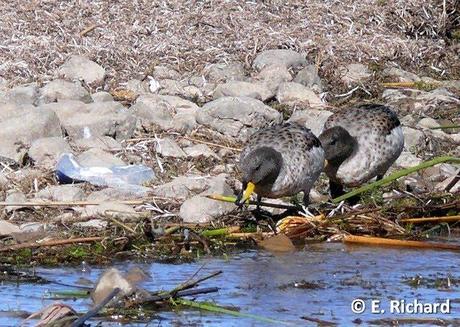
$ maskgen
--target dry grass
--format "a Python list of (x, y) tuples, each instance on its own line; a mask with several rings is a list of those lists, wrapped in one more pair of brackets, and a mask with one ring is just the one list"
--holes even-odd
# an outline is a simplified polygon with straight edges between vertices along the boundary
[(458, 1), (454, 0), (404, 1), (387, 0), (341, 1), (233, 1), (227, 0), (205, 1), (30, 1), (2, 1), (0, 8), (0, 75), (7, 79), (11, 85), (32, 81), (44, 81), (52, 78), (55, 71), (71, 53), (86, 55), (106, 67), (109, 77), (109, 89), (130, 78), (143, 76), (155, 63), (168, 64), (182, 72), (202, 73), (206, 65), (216, 62), (240, 60), (249, 66), (257, 53), (268, 48), (288, 48), (304, 52), (324, 70), (329, 70), (344, 62), (381, 62), (393, 61), (410, 70), (430, 72), (438, 77), (452, 78), (460, 75), (460, 65), (457, 54), (459, 46), (457, 41), (452, 41), (459, 32)]

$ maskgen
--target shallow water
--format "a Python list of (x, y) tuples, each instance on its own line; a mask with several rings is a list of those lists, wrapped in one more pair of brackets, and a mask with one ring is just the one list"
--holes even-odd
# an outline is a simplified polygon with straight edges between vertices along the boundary
[[(341, 326), (357, 324), (367, 325), (372, 321), (384, 318), (440, 318), (450, 320), (460, 318), (459, 270), (460, 260), (458, 253), (445, 251), (416, 250), (347, 246), (340, 244), (322, 244), (307, 246), (303, 251), (277, 256), (264, 252), (245, 252), (227, 259), (215, 258), (203, 259), (196, 263), (175, 265), (155, 263), (151, 264), (119, 263), (115, 265), (124, 272), (136, 264), (153, 275), (152, 280), (142, 283), (143, 287), (150, 290), (170, 289), (192, 276), (203, 265), (200, 275), (223, 269), (223, 274), (204, 283), (200, 287), (220, 287), (220, 292), (198, 296), (200, 300), (214, 301), (219, 304), (239, 307), (242, 312), (255, 314), (299, 325), (317, 325), (300, 317), (305, 317), (329, 321)], [(45, 298), (50, 292), (70, 289), (62, 286), (51, 284), (42, 285), (32, 284), (3, 284), (1, 288), (2, 300), (0, 304), (0, 310), (21, 310), (33, 312), (54, 301)], [(194, 310), (183, 310), (176, 312), (159, 312), (149, 325), (154, 326), (182, 325), (237, 326), (264, 326), (268, 324), (248, 318), (240, 318)], [(450, 301), (450, 314), (398, 314), (390, 312), (389, 300), (404, 300), (409, 303), (415, 299), (430, 303)], [(59, 269), (38, 269), (36, 273), (48, 279), (74, 284), (82, 277), (95, 281), (103, 269), (92, 267), (90, 272), (82, 272), (80, 267)], [(358, 298), (364, 300), (368, 308), (361, 314), (354, 314), (351, 309), (351, 301)], [(81, 313), (88, 310), (89, 299), (65, 301)], [(21, 319), (0, 315), (0, 326), (14, 326), (19, 324)], [(422, 284), (416, 288), (407, 284), (404, 280), (418, 275), (422, 277)], [(386, 311), (382, 314), (371, 313), (371, 300), (381, 300), (380, 308)], [(448, 277), (451, 282), (450, 288), (446, 288)], [(103, 325), (114, 325), (113, 321)], [(430, 281), (427, 286), (423, 281)]]

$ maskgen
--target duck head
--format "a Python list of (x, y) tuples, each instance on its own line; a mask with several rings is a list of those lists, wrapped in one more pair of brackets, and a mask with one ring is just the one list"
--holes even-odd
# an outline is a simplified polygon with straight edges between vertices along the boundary
[(248, 154), (240, 163), (240, 168), (243, 176), (242, 179), (242, 183), (243, 189), (236, 202), (239, 206), (240, 205), (246, 202), (254, 191), (257, 193), (257, 187), (271, 187), (279, 175), (283, 162), (282, 155), (277, 151), (270, 147), (260, 147)]
[(343, 127), (335, 126), (331, 128), (324, 131), (319, 137), (320, 141), (325, 152), (325, 158), (328, 165), (339, 165), (351, 155), (357, 145), (356, 139), (349, 134)]

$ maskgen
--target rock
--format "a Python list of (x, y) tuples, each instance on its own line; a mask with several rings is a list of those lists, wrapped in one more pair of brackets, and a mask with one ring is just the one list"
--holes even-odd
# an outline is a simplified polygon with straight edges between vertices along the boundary
[(439, 127), (440, 125), (436, 120), (432, 118), (427, 117), (422, 119), (418, 122), (417, 126), (426, 129), (431, 129), (435, 127)]
[(453, 167), (455, 166), (448, 164), (444, 163), (435, 166), (429, 167), (419, 172), (419, 173), (425, 181), (430, 181), (428, 182), (435, 183), (440, 182), (445, 180), (456, 173), (456, 167)]
[(308, 128), (317, 136), (322, 132), (324, 124), (330, 115), (334, 114), (332, 112), (324, 110), (308, 109), (306, 110), (295, 110), (288, 121), (290, 122), (295, 122), (304, 126)]
[(203, 95), (200, 89), (193, 85), (189, 85), (184, 82), (177, 81), (175, 80), (165, 79), (160, 81), (160, 85), (159, 94), (162, 95), (178, 96), (189, 99), (202, 99)]
[(31, 104), (18, 104), (10, 102), (6, 103), (0, 104), (0, 122), (5, 120), (36, 111), (36, 107), (35, 107)]
[(244, 67), (242, 63), (233, 62), (228, 64), (224, 63), (213, 64), (205, 68), (205, 75), (210, 81), (215, 82), (225, 82), (233, 80), (242, 81), (246, 80)]
[(25, 152), (25, 147), (29, 145), (34, 141), (41, 138), (62, 136), (62, 132), (59, 119), (53, 111), (49, 110), (35, 110), (7, 119), (0, 122), (0, 156), (2, 156), (18, 161), (22, 158)]
[(401, 128), (403, 129), (404, 139), (404, 148), (406, 151), (410, 151), (412, 153), (417, 153), (420, 148), (425, 146), (426, 142), (426, 138), (425, 134), (421, 131), (420, 130), (404, 126)]
[(100, 219), (93, 219), (83, 222), (76, 222), (71, 225), (76, 228), (93, 229), (100, 230), (104, 230), (107, 228), (108, 222), (104, 220)]
[(62, 100), (76, 100), (88, 103), (92, 102), (91, 96), (85, 88), (81, 86), (81, 84), (77, 82), (71, 82), (63, 80), (58, 79), (50, 82), (46, 85), (40, 89), (39, 105), (40, 104), (56, 102)]
[(204, 192), (210, 185), (210, 178), (201, 176), (181, 176), (174, 178), (171, 182), (158, 186), (154, 188), (153, 193), (156, 196), (178, 199), (186, 199), (192, 196), (192, 195)]
[(124, 161), (116, 157), (109, 153), (103, 151), (102, 149), (93, 148), (84, 152), (77, 156), (77, 161), (83, 166), (89, 167), (93, 166), (98, 167), (106, 167), (108, 168), (117, 165), (127, 165)]
[(320, 94), (323, 90), (322, 82), (318, 74), (318, 71), (315, 65), (308, 65), (299, 71), (293, 81), (297, 83), (301, 84), (311, 89), (315, 92)]
[(30, 83), (32, 84), (17, 86), (7, 92), (5, 96), (7, 102), (21, 105), (22, 104), (35, 104), (38, 99), (39, 91), (38, 87), (36, 83)]
[(315, 107), (320, 107), (324, 105), (318, 95), (317, 95), (310, 89), (306, 87), (301, 84), (292, 82), (284, 82), (279, 85), (278, 90), (276, 96), (277, 100), (282, 104), (294, 105), (297, 104), (304, 104), (308, 106)]
[(104, 91), (100, 91), (91, 95), (92, 98), (94, 102), (109, 102), (114, 101), (113, 96), (109, 93)]
[(179, 73), (175, 70), (171, 68), (164, 66), (155, 66), (153, 72), (153, 78), (157, 80), (168, 79), (179, 80), (181, 77)]
[(156, 152), (163, 156), (164, 157), (185, 158), (187, 156), (186, 154), (176, 142), (170, 138), (165, 138), (158, 140), (158, 141), (156, 145)]
[(6, 221), (2, 220), (0, 220), (0, 236), (8, 236), (13, 234), (14, 233), (19, 233), (21, 232), (20, 228), (16, 225)]
[(128, 205), (115, 202), (104, 202), (98, 205), (90, 205), (79, 209), (83, 218), (102, 216), (111, 216), (121, 220), (122, 221), (132, 220), (132, 218), (138, 218), (139, 216), (137, 212), (130, 206)]
[(259, 100), (264, 101), (274, 96), (274, 94), (269, 88), (262, 84), (258, 83), (253, 83), (242, 81), (230, 81), (223, 84), (218, 85), (214, 91), (213, 98), (215, 99), (220, 98), (226, 96), (230, 96), (241, 97), (241, 96), (254, 98)]
[(77, 101), (65, 101), (61, 102), (43, 105), (38, 109), (52, 109), (58, 116), (69, 136), (73, 139), (77, 139), (85, 137), (107, 136), (111, 136), (119, 140), (130, 138), (133, 134), (137, 123), (137, 118), (127, 109), (121, 104), (117, 102), (99, 102), (87, 104)]
[(98, 64), (88, 59), (88, 58), (77, 55), (72, 55), (61, 67), (58, 72), (61, 75), (69, 79), (75, 80), (82, 80), (89, 84), (100, 84), (104, 81), (106, 74), (105, 69)]
[(391, 81), (398, 82), (416, 82), (421, 81), (420, 77), (413, 73), (394, 67), (390, 68), (387, 68), (383, 70), (383, 75), (387, 77), (390, 77), (394, 79), (396, 78), (398, 80), (393, 80)]
[(307, 64), (305, 56), (292, 50), (284, 49), (274, 49), (270, 50), (266, 50), (258, 54), (253, 63), (253, 67), (259, 71), (265, 67), (275, 65), (282, 65), (286, 67), (286, 68), (303, 66)]
[(401, 124), (401, 125), (409, 127), (415, 127), (419, 119), (414, 116), (414, 115), (409, 114), (401, 117), (399, 117)]
[[(6, 204), (7, 203), (22, 203), (27, 202), (27, 199), (25, 195), (21, 192), (15, 191), (13, 191), (8, 193), (5, 199)], [(23, 206), (5, 206), (5, 211), (8, 213), (19, 209), (26, 208)]]
[(436, 184), (435, 189), (438, 191), (442, 191), (454, 193), (459, 193), (460, 191), (460, 169), (457, 169), (453, 174), (441, 182)]
[(36, 199), (43, 199), (53, 201), (79, 201), (84, 200), (85, 194), (83, 190), (77, 186), (73, 185), (57, 185), (53, 186), (48, 186), (44, 189), (40, 190), (35, 196)]
[(359, 63), (353, 63), (355, 64), (350, 64), (344, 67), (339, 68), (339, 72), (341, 75), (341, 79), (344, 84), (348, 85), (352, 85), (357, 83), (361, 83), (369, 79), (372, 75), (367, 66)]
[(225, 182), (226, 176), (224, 175), (219, 175), (212, 179), (210, 188), (206, 192), (188, 199), (182, 204), (179, 215), (185, 223), (208, 223), (214, 219), (229, 213), (236, 209), (234, 203), (229, 203), (212, 200), (203, 196), (207, 194), (212, 194), (233, 195), (233, 192), (229, 185)]
[(139, 97), (131, 108), (132, 112), (145, 124), (150, 123), (154, 124), (165, 130), (172, 129), (182, 132), (188, 132), (195, 128), (197, 124), (195, 117), (199, 107), (192, 102), (176, 96), (158, 95), (144, 95)]
[(132, 92), (137, 96), (139, 95), (150, 94), (149, 83), (148, 81), (143, 81), (136, 79), (132, 79), (127, 82), (125, 86), (127, 90)]
[(272, 108), (255, 99), (246, 97), (223, 97), (207, 103), (197, 112), (197, 122), (214, 129), (223, 134), (237, 139), (243, 141), (255, 131), (272, 123), (278, 123), (282, 121), (282, 117), (280, 113)]
[(122, 188), (114, 188), (110, 187), (97, 191), (91, 193), (87, 198), (88, 201), (102, 202), (106, 201), (111, 202), (109, 201), (130, 200), (136, 200), (140, 198), (148, 196), (152, 191), (152, 189), (147, 187), (141, 187), (139, 186), (135, 188), (124, 187)]
[(255, 76), (254, 80), (259, 81), (267, 86), (271, 91), (276, 92), (277, 88), (281, 83), (286, 82), (292, 81), (292, 76), (286, 67), (282, 65), (272, 65), (264, 68)]
[(117, 141), (111, 137), (107, 136), (100, 136), (96, 137), (85, 138), (79, 139), (74, 142), (76, 146), (80, 148), (85, 150), (89, 149), (94, 148), (100, 149), (106, 151), (121, 151), (123, 148), (121, 144)]
[(56, 164), (60, 156), (64, 153), (69, 152), (73, 152), (66, 140), (61, 137), (48, 137), (38, 139), (33, 142), (28, 152), (29, 157), (33, 160), (36, 166), (49, 168), (53, 168)]
[(196, 158), (203, 157), (207, 158), (212, 157), (216, 159), (220, 160), (219, 156), (216, 155), (207, 145), (203, 144), (197, 144), (183, 149), (185, 153), (186, 153), (188, 157)]
[(395, 166), (402, 168), (407, 168), (415, 166), (421, 163), (423, 161), (411, 153), (407, 151), (403, 151), (395, 163)]

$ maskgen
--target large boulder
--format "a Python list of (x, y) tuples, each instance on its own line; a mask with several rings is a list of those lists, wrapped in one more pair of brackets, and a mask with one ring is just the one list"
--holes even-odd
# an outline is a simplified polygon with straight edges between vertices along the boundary
[(195, 115), (200, 108), (192, 102), (176, 96), (160, 95), (151, 95), (142, 95), (137, 99), (135, 104), (131, 108), (132, 112), (140, 119), (143, 124), (154, 124), (165, 130), (172, 129), (182, 132), (188, 132), (197, 126)]
[(136, 126), (137, 118), (127, 109), (121, 103), (108, 101), (104, 102), (98, 102), (86, 104), (79, 101), (63, 101), (61, 102), (46, 104), (39, 107), (41, 109), (51, 109), (58, 115), (68, 135), (74, 139), (78, 139), (83, 137), (98, 136), (110, 136), (120, 140), (130, 138), (133, 134)]
[(87, 103), (93, 102), (91, 96), (87, 90), (78, 82), (71, 82), (59, 79), (50, 82), (40, 89), (39, 104), (55, 102), (62, 100), (78, 100)]
[(72, 55), (61, 67), (58, 72), (61, 76), (62, 75), (67, 78), (72, 79), (83, 80), (89, 84), (95, 83), (96, 84), (101, 84), (105, 77), (106, 73), (104, 68), (98, 64), (92, 61), (85, 57), (77, 55)]
[(282, 65), (288, 68), (291, 67), (297, 67), (302, 66), (308, 64), (305, 57), (306, 56), (292, 50), (286, 49), (273, 49), (264, 51), (258, 54), (253, 63), (253, 67), (259, 71), (265, 67), (275, 65)]
[(27, 110), (19, 114), (19, 115), (4, 119), (0, 121), (0, 155), (17, 161), (21, 159), (27, 148), (34, 141), (41, 138), (62, 136), (62, 130), (58, 116), (51, 110), (43, 109), (45, 110)]
[(197, 117), (197, 122), (211, 128), (225, 135), (242, 141), (246, 140), (249, 136), (257, 130), (273, 123), (280, 123), (282, 120), (282, 116), (279, 112), (260, 101), (249, 97), (223, 97), (205, 104), (198, 112)]
[(218, 85), (214, 91), (213, 96), (214, 99), (220, 98), (226, 96), (234, 96), (239, 97), (243, 96), (250, 97), (263, 101), (265, 101), (270, 98), (274, 96), (274, 94), (268, 87), (261, 83), (254, 83), (242, 81), (230, 81), (223, 84)]

